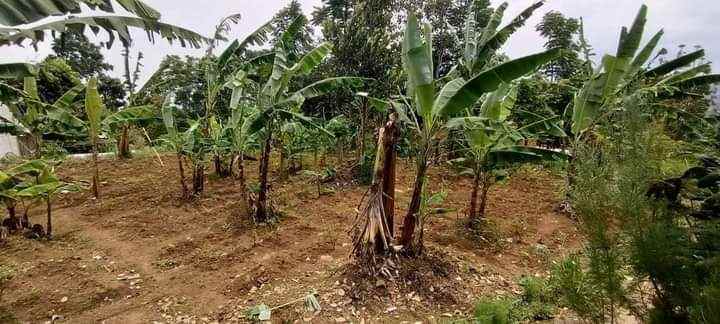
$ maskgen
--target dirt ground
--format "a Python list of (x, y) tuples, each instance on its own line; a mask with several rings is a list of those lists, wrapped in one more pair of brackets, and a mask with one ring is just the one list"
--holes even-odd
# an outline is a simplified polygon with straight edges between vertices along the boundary
[[(562, 179), (536, 167), (525, 168), (491, 190), (488, 208), (489, 234), (482, 238), (467, 235), (459, 224), (469, 195), (470, 179), (458, 176), (441, 166), (431, 168), (429, 190), (446, 190), (449, 194), (441, 207), (452, 211), (432, 216), (426, 227), (426, 244), (431, 257), (418, 262), (417, 275), (403, 282), (355, 282), (350, 275), (350, 229), (358, 203), (367, 188), (359, 185), (325, 186), (333, 191), (320, 197), (309, 176), (297, 175), (284, 182), (273, 181), (272, 198), (283, 216), (277, 226), (236, 226), (239, 193), (234, 179), (209, 179), (203, 197), (194, 202), (181, 202), (179, 196), (180, 190), (174, 156), (162, 156), (164, 168), (154, 156), (138, 157), (128, 161), (102, 160), (100, 164), (102, 183), (100, 200), (93, 200), (89, 191), (58, 196), (54, 209), (54, 241), (34, 241), (15, 235), (0, 251), (0, 263), (12, 265), (17, 271), (1, 298), (0, 313), (5, 313), (5, 321), (44, 322), (53, 318), (70, 323), (176, 323), (243, 322), (246, 310), (260, 303), (275, 307), (298, 299), (302, 301), (273, 311), (272, 322), (438, 322), (469, 317), (479, 295), (518, 294), (517, 280), (523, 275), (545, 275), (552, 261), (578, 249), (582, 241), (575, 224), (568, 217), (554, 211), (560, 200)], [(413, 177), (412, 163), (402, 162), (398, 169), (397, 228), (409, 202)], [(92, 170), (87, 162), (71, 161), (59, 167), (60, 174), (67, 180), (89, 180)], [(315, 290), (322, 310), (314, 313), (305, 312), (302, 297)], [(31, 214), (31, 221), (44, 224), (44, 209), (36, 206)], [(255, 182), (257, 163), (247, 165), (249, 182)], [(377, 286), (373, 294), (360, 294), (358, 287)]]

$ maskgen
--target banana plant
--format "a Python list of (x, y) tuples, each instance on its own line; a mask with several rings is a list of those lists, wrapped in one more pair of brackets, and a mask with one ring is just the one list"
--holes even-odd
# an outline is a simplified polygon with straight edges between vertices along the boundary
[(97, 161), (99, 140), (101, 129), (101, 117), (105, 109), (103, 102), (98, 91), (98, 84), (97, 79), (94, 77), (88, 81), (85, 98), (85, 109), (88, 120), (87, 126), (88, 132), (88, 136), (90, 140), (92, 148), (93, 174), (92, 181), (92, 190), (93, 194), (96, 199), (100, 199), (99, 182), (99, 170)]
[[(306, 150), (310, 148), (310, 138), (314, 135), (318, 138), (317, 134), (313, 134), (316, 128), (308, 129), (299, 122), (294, 121), (287, 121), (278, 128), (277, 140), (280, 157), (279, 170), (281, 180), (287, 180), (291, 170), (298, 170), (302, 169), (302, 161), (301, 154)], [(328, 136), (325, 132), (323, 135)]]
[(8, 213), (9, 230), (13, 231), (21, 228), (20, 220), (16, 217), (16, 206), (19, 199), (17, 195), (18, 190), (16, 186), (18, 183), (17, 179), (4, 172), (0, 171), (0, 200), (4, 205)]
[(165, 98), (162, 108), (162, 116), (164, 125), (167, 133), (159, 139), (161, 143), (176, 154), (178, 165), (180, 185), (181, 185), (182, 198), (186, 200), (189, 196), (189, 192), (186, 180), (184, 166), (184, 150), (186, 142), (186, 138), (185, 134), (179, 132), (177, 128), (173, 112), (173, 100), (171, 95)]
[[(214, 112), (218, 97), (223, 89), (228, 88), (228, 83), (233, 81), (242, 82), (237, 80), (238, 74), (248, 68), (247, 65), (254, 63), (252, 59), (242, 63), (242, 59), (250, 46), (259, 46), (265, 44), (269, 38), (269, 34), (272, 32), (273, 20), (267, 22), (251, 33), (242, 40), (235, 40), (210, 64), (208, 64), (205, 73), (207, 85), (205, 107), (205, 118), (209, 118)], [(210, 58), (214, 49), (218, 42), (225, 40), (225, 35), (230, 28), (230, 24), (239, 21), (239, 15), (231, 15), (224, 18), (217, 27), (213, 37), (207, 49), (207, 53), (206, 57)], [(241, 63), (241, 67), (236, 67), (234, 63)]]
[(47, 226), (46, 237), (51, 239), (52, 233), (52, 213), (51, 200), (53, 196), (59, 192), (79, 190), (80, 187), (76, 184), (60, 181), (54, 172), (54, 167), (42, 160), (32, 160), (0, 172), (0, 196), (5, 204), (10, 216), (10, 221), (16, 230), (22, 227), (30, 227), (30, 222), (27, 216), (29, 207), (26, 208), (22, 221), (15, 216), (15, 206), (18, 201), (31, 201), (30, 206), (39, 199), (45, 200), (47, 208)]
[(44, 138), (53, 137), (81, 137), (83, 132), (84, 122), (73, 115), (70, 109), (78, 97), (85, 89), (85, 85), (79, 85), (69, 90), (53, 103), (45, 103), (39, 97), (36, 78), (34, 76), (24, 77), (23, 89), (16, 89), (6, 85), (13, 93), (12, 99), (2, 101), (12, 113), (12, 118), (0, 117), (0, 133), (23, 136), (29, 139), (29, 145), (27, 149), (36, 158), (40, 156)]
[(107, 115), (102, 119), (101, 124), (102, 132), (106, 134), (108, 138), (117, 138), (116, 149), (116, 154), (118, 158), (131, 158), (131, 153), (129, 147), (129, 132), (132, 126), (141, 124), (148, 121), (155, 119), (157, 115), (156, 111), (152, 105), (143, 105), (137, 106), (125, 107), (114, 113)]
[(251, 132), (249, 126), (259, 111), (252, 105), (250, 101), (242, 98), (245, 90), (247, 79), (245, 79), (246, 73), (238, 73), (237, 77), (228, 83), (227, 87), (232, 88), (232, 94), (230, 104), (232, 115), (226, 126), (229, 132), (230, 140), (231, 155), (237, 160), (237, 174), (238, 184), (240, 188), (242, 205), (240, 215), (252, 217), (251, 202), (248, 194), (245, 176), (245, 167), (246, 153), (257, 150), (259, 146), (256, 133)]
[(648, 7), (642, 4), (631, 27), (622, 27), (618, 49), (615, 55), (604, 55), (602, 63), (576, 94), (574, 100), (568, 108), (568, 114), (571, 113), (572, 131), (575, 143), (579, 140), (603, 119), (611, 117), (614, 110), (622, 106), (622, 102), (626, 97), (646, 92), (664, 94), (686, 90), (692, 87), (720, 82), (720, 74), (710, 74), (709, 66), (694, 64), (705, 56), (704, 49), (686, 54), (653, 68), (647, 68), (647, 64), (653, 56), (664, 33), (662, 29), (652, 36), (644, 46), (640, 47), (647, 19)]
[[(190, 121), (190, 126), (183, 132), (178, 131), (173, 112), (173, 100), (171, 96), (167, 96), (165, 100), (162, 109), (162, 114), (163, 120), (167, 133), (160, 140), (164, 145), (175, 152), (177, 157), (183, 199), (188, 199), (192, 197), (196, 197), (201, 194), (204, 188), (204, 177), (205, 159), (211, 146), (207, 137), (203, 134), (201, 120)], [(184, 162), (187, 158), (192, 166), (192, 190), (189, 190), (186, 182)]]
[[(333, 137), (323, 136), (325, 134), (317, 134), (320, 136), (314, 136), (314, 138), (318, 143), (312, 147), (316, 150), (318, 148), (322, 149), (322, 156), (321, 161), (324, 162), (327, 151), (334, 149), (337, 159), (336, 164), (339, 166), (345, 163), (345, 150), (352, 140), (354, 133), (353, 125), (349, 119), (344, 115), (339, 115), (326, 122), (324, 126), (326, 130), (334, 135)], [(322, 162), (319, 166), (325, 166)], [(315, 151), (315, 155), (317, 155), (317, 151)]]
[(558, 117), (545, 118), (531, 124), (521, 127), (517, 127), (507, 120), (516, 101), (517, 89), (515, 85), (504, 83), (495, 91), (487, 95), (477, 116), (470, 115), (449, 120), (447, 127), (451, 129), (458, 129), (462, 132), (467, 150), (466, 158), (457, 159), (453, 162), (458, 162), (467, 167), (473, 176), (473, 183), (469, 202), (467, 226), (472, 229), (479, 229), (484, 217), (489, 188), (499, 179), (505, 175), (502, 168), (515, 164), (545, 159), (561, 159), (566, 158), (565, 154), (521, 144), (528, 138), (526, 130), (531, 129), (540, 124), (555, 123), (561, 122)]
[(324, 43), (307, 53), (296, 62), (288, 62), (288, 51), (287, 46), (298, 31), (297, 25), (302, 22), (297, 18), (279, 38), (273, 50), (274, 56), (273, 66), (271, 74), (257, 95), (256, 104), (260, 112), (252, 122), (250, 126), (250, 132), (255, 133), (262, 131), (263, 147), (260, 162), (260, 189), (255, 209), (255, 220), (261, 222), (266, 222), (269, 217), (267, 202), (268, 180), (268, 169), (273, 135), (286, 120), (295, 120), (309, 127), (322, 129), (316, 124), (309, 118), (300, 114), (300, 108), (305, 100), (323, 95), (340, 87), (358, 87), (363, 83), (363, 79), (355, 77), (338, 77), (323, 79), (293, 92), (289, 90), (290, 81), (296, 77), (310, 74), (324, 59), (331, 51), (330, 44)]
[(26, 182), (18, 189), (17, 196), (27, 199), (38, 200), (44, 201), (46, 205), (46, 222), (45, 235), (47, 239), (52, 239), (52, 200), (55, 195), (63, 192), (78, 191), (81, 189), (79, 185), (62, 181), (56, 176), (53, 166), (41, 160), (29, 161), (37, 171), (39, 173)]
[[(211, 55), (219, 42), (225, 40), (231, 24), (239, 22), (239, 15), (231, 15), (222, 19), (209, 43), (206, 53), (206, 58), (210, 61), (205, 72), (206, 83), (205, 114), (199, 122), (200, 128), (194, 131), (186, 144), (191, 145), (190, 149), (185, 152), (193, 164), (193, 195), (196, 196), (203, 192), (204, 185), (206, 156), (203, 155), (208, 152), (227, 153), (226, 149), (219, 149), (228, 143), (213, 143), (211, 121), (214, 117), (216, 104), (223, 90), (230, 88), (228, 85), (233, 82), (238, 74), (254, 63), (253, 59), (243, 62), (242, 60), (246, 55), (247, 49), (251, 46), (263, 45), (272, 31), (272, 21), (265, 23), (242, 40), (234, 40), (216, 59)], [(215, 120), (215, 135), (222, 133), (217, 120)], [(216, 155), (212, 158), (217, 162), (225, 157)], [(219, 140), (225, 140), (225, 136), (215, 136)], [(242, 67), (237, 68), (236, 62)], [(205, 144), (209, 147), (200, 147)]]
[(495, 66), (488, 64), (493, 55), (479, 56), (483, 61), (472, 64), (485, 67), (469, 78), (457, 77), (446, 83), (438, 93), (437, 88), (439, 82), (434, 77), (432, 54), (431, 26), (425, 23), (422, 29), (415, 14), (409, 14), (402, 44), (402, 58), (404, 71), (408, 77), (407, 94), (412, 100), (405, 102), (406, 107), (412, 111), (409, 118), (412, 122), (410, 127), (415, 130), (417, 137), (416, 175), (411, 202), (404, 220), (400, 242), (406, 252), (412, 254), (421, 251), (421, 247), (416, 245), (416, 239), (422, 235), (418, 222), (423, 190), (429, 155), (446, 123), (447, 118), (470, 109), (487, 93), (495, 91), (504, 83), (509, 83), (534, 71), (541, 66), (558, 57), (560, 50), (552, 50), (509, 61)]

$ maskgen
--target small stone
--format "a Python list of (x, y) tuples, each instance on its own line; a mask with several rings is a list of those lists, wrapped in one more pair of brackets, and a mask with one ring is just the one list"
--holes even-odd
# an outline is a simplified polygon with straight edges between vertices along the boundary
[(386, 313), (391, 313), (396, 311), (397, 309), (397, 307), (393, 306), (391, 306), (387, 308)]
[(336, 291), (337, 295), (342, 296), (346, 295), (345, 294), (345, 291), (343, 289), (339, 289)]
[(60, 302), (63, 303), (67, 302), (68, 301), (68, 297), (66, 296), (65, 296), (61, 298)]
[(335, 320), (336, 323), (344, 323), (348, 321), (345, 318), (341, 317), (337, 318)]
[(334, 258), (332, 256), (328, 255), (323, 255), (321, 256), (320, 257), (320, 261), (326, 262), (330, 262), (333, 261)]

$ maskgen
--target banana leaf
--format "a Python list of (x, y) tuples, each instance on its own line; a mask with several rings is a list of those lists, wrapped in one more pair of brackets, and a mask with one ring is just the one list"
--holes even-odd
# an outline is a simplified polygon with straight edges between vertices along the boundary
[(20, 79), (25, 77), (32, 76), (37, 74), (37, 70), (32, 64), (24, 63), (5, 63), (0, 65), (0, 79)]
[(434, 77), (432, 63), (432, 57), (428, 55), (431, 51), (431, 45), (428, 39), (423, 40), (422, 34), (417, 17), (411, 14), (408, 18), (403, 41), (403, 48), (402, 52), (405, 68), (412, 91), (418, 102), (418, 113), (426, 119), (430, 118), (435, 97), (435, 92)]
[(104, 109), (103, 104), (98, 91), (98, 83), (96, 78), (91, 78), (88, 82), (85, 100), (85, 109), (88, 120), (88, 128), (90, 139), (94, 146), (97, 143), (101, 125), (101, 117)]
[(145, 30), (150, 41), (154, 42), (157, 34), (171, 43), (176, 40), (184, 47), (200, 48), (204, 44), (210, 41), (207, 38), (192, 31), (184, 28), (164, 23), (154, 20), (122, 16), (91, 16), (89, 17), (72, 17), (63, 20), (50, 22), (21, 29), (13, 28), (4, 30), (5, 34), (0, 34), (0, 46), (14, 44), (20, 45), (26, 40), (31, 40), (34, 45), (45, 40), (46, 32), (61, 33), (72, 31), (84, 32), (85, 28), (89, 27), (93, 33), (98, 34), (101, 29), (107, 31), (109, 38), (105, 45), (110, 48), (114, 42), (117, 34), (123, 44), (128, 45), (132, 43), (132, 38), (128, 28), (137, 28)]
[[(57, 16), (69, 14), (77, 14), (81, 13), (81, 4), (88, 6), (92, 10), (99, 10), (112, 13), (115, 11), (111, 0), (96, 0), (92, 1), (70, 0), (3, 0), (0, 4), (0, 25), (14, 26), (32, 23), (51, 16)], [(125, 10), (145, 19), (160, 19), (160, 13), (140, 0), (116, 0)]]
[(660, 65), (646, 72), (645, 72), (644, 76), (648, 78), (655, 78), (664, 76), (676, 70), (690, 65), (694, 62), (700, 59), (705, 56), (705, 52), (701, 49), (684, 55)]
[(433, 114), (437, 116), (449, 116), (458, 113), (475, 104), (480, 97), (486, 93), (494, 91), (503, 83), (509, 83), (536, 70), (536, 69), (559, 56), (560, 50), (556, 49), (544, 52), (509, 61), (479, 74), (466, 82), (442, 105), (433, 108)]
[(330, 53), (332, 49), (332, 45), (329, 43), (324, 43), (309, 52), (297, 62), (294, 66), (290, 68), (290, 72), (294, 74), (307, 75), (315, 69)]

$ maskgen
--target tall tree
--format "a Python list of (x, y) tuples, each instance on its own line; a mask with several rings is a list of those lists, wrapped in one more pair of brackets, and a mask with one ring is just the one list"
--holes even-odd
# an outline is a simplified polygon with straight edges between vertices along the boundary
[(86, 80), (94, 76), (98, 78), (98, 90), (102, 96), (105, 105), (109, 110), (114, 111), (126, 104), (125, 98), (126, 94), (123, 83), (120, 79), (112, 77), (107, 73), (114, 69), (110, 64), (106, 62), (99, 46), (91, 43), (85, 35), (77, 32), (70, 31), (63, 34), (52, 42), (52, 48), (55, 53), (49, 57), (63, 58), (72, 69), (78, 73), (81, 78)]
[(293, 55), (298, 55), (298, 53), (305, 53), (312, 49), (313, 42), (312, 35), (312, 31), (310, 27), (308, 19), (303, 12), (300, 2), (297, 0), (291, 0), (289, 4), (276, 13), (273, 19), (273, 24), (274, 26), (273, 35), (277, 43), (281, 35), (292, 25), (295, 20), (299, 20), (299, 23), (295, 24), (296, 28), (298, 28), (298, 36), (294, 39), (284, 41), (287, 42), (289, 58), (293, 60)]
[[(326, 0), (313, 14), (313, 23), (321, 27), (324, 40), (332, 44), (333, 54), (326, 63), (318, 68), (318, 73), (322, 78), (337, 75), (355, 76), (374, 79), (366, 84), (365, 90), (376, 97), (386, 98), (395, 93), (402, 84), (399, 71), (400, 59), (399, 44), (395, 41), (398, 27), (393, 22), (396, 0), (370, 0), (366, 1), (350, 0)], [(370, 121), (375, 114), (367, 99), (358, 99), (351, 91), (337, 91), (314, 102), (315, 111), (308, 111), (309, 114), (321, 115), (328, 118), (342, 114), (349, 116), (356, 116), (357, 125), (357, 161), (364, 164), (366, 130), (370, 128)]]
[(545, 48), (550, 49), (558, 48), (563, 50), (562, 56), (547, 65), (543, 70), (544, 74), (554, 81), (562, 79), (571, 79), (581, 68), (582, 62), (579, 58), (580, 45), (576, 39), (580, 35), (581, 25), (580, 20), (570, 17), (566, 17), (561, 13), (557, 11), (551, 11), (545, 14), (541, 22), (536, 26), (536, 30), (546, 39)]
[(101, 53), (100, 46), (91, 43), (84, 34), (73, 32), (62, 33), (61, 36), (53, 40), (52, 49), (55, 55), (50, 55), (65, 59), (72, 68), (79, 73), (82, 78), (86, 78), (105, 73), (113, 69), (112, 65), (108, 64), (105, 60), (104, 55)]

